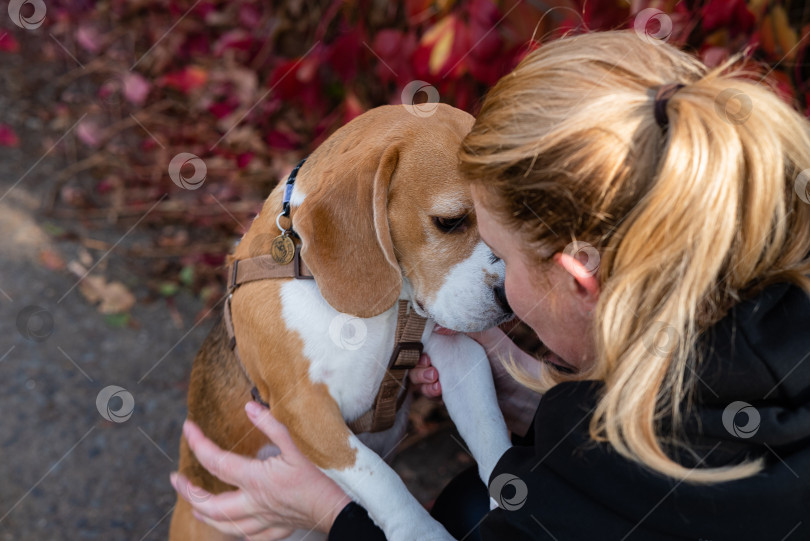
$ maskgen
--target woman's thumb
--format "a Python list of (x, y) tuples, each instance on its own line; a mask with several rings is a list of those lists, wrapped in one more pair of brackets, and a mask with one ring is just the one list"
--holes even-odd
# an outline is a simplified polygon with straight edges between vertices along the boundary
[(272, 441), (272, 443), (278, 447), (283, 455), (288, 455), (299, 452), (291, 438), (288, 429), (272, 415), (269, 409), (260, 405), (254, 401), (250, 401), (245, 405), (245, 410), (252, 423)]

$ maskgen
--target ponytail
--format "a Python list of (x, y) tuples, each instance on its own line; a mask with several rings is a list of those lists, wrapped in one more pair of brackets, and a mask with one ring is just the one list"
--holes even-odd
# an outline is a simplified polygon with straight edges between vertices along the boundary
[[(605, 384), (590, 424), (592, 438), (610, 443), (620, 454), (668, 476), (697, 483), (721, 482), (750, 476), (762, 468), (759, 460), (720, 468), (687, 469), (664, 453), (665, 443), (685, 446), (678, 437), (684, 406), (689, 404), (700, 360), (695, 346), (700, 333), (724, 316), (731, 306), (772, 282), (789, 281), (810, 292), (810, 205), (798, 190), (810, 173), (810, 125), (768, 88), (750, 79), (736, 58), (711, 71), (694, 58), (665, 43), (650, 44), (630, 32), (606, 32), (563, 38), (532, 52), (491, 90), (459, 154), (464, 175), (488, 191), (487, 207), (522, 237), (540, 275), (549, 262), (537, 256), (539, 245), (561, 252), (572, 240), (589, 243), (600, 252), (599, 276), (602, 288), (594, 319), (594, 337), (598, 357), (592, 367), (572, 376), (545, 371), (538, 382), (506, 362), (515, 377), (537, 390), (570, 379), (599, 379)], [(657, 93), (665, 85), (680, 85), (664, 102), (665, 123), (655, 114)], [(663, 419), (671, 420), (672, 433), (660, 433)]]

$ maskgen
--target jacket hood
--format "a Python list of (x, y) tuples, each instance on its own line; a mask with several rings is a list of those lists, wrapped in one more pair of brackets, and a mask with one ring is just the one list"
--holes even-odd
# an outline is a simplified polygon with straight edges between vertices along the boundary
[(768, 286), (759, 294), (734, 306), (727, 315), (704, 334), (703, 360), (697, 371), (696, 407), (686, 416), (685, 431), (708, 441), (723, 441), (722, 450), (714, 459), (727, 463), (734, 455), (742, 459), (754, 447), (784, 448), (788, 452), (810, 442), (810, 296), (793, 284), (780, 283)]

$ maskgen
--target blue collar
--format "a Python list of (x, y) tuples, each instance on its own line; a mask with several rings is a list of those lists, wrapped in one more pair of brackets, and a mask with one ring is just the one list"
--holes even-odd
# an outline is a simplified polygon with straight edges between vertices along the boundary
[[(290, 200), (297, 174), (307, 158), (305, 156), (294, 168), (291, 172), (286, 182), (282, 205), (282, 212), (280, 216), (289, 217), (290, 215)], [(289, 231), (294, 237), (300, 238), (296, 232), (293, 229), (291, 223)]]

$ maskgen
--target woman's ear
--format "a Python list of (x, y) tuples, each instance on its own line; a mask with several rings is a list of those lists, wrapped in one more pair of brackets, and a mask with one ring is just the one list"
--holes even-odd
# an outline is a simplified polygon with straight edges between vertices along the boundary
[(312, 272), (324, 298), (335, 310), (363, 318), (376, 316), (389, 308), (398, 300), (402, 286), (402, 273), (395, 254), (388, 221), (388, 188), (398, 163), (398, 143), (392, 142), (377, 152), (357, 147), (345, 152), (327, 154), (322, 160), (329, 165), (314, 168), (309, 174), (324, 175), (317, 183), (318, 189), (308, 194), (292, 215), (293, 227), (302, 239), (301, 257)]
[(601, 289), (600, 283), (598, 277), (598, 267), (594, 268), (590, 261), (584, 262), (567, 253), (562, 252), (554, 254), (553, 259), (560, 266), (573, 278), (576, 288), (576, 292), (581, 296), (581, 300), (591, 309), (596, 305)]

